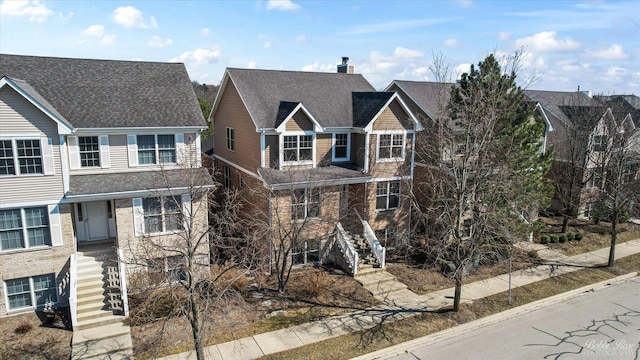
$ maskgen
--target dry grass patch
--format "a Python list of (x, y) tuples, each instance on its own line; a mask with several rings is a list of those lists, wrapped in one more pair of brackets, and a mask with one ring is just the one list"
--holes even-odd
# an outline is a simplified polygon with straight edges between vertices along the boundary
[(65, 329), (61, 323), (55, 323), (50, 326), (43, 326), (41, 321), (35, 313), (24, 314), (6, 317), (0, 320), (0, 358), (5, 359), (69, 359), (71, 352), (70, 344), (72, 335), (71, 331)]
[[(293, 271), (285, 293), (281, 294), (276, 291), (277, 283), (275, 276), (257, 280), (253, 285), (249, 280), (241, 291), (241, 296), (211, 309), (205, 331), (206, 337), (205, 344), (208, 346), (288, 327), (327, 317), (351, 312), (373, 306), (380, 303), (353, 278), (338, 270), (307, 268)], [(182, 317), (161, 320), (147, 324), (132, 327), (135, 359), (150, 359), (171, 354), (192, 350), (191, 330), (187, 321)]]
[(424, 313), (408, 319), (395, 322), (382, 324), (379, 328), (349, 334), (313, 344), (262, 357), (262, 359), (277, 360), (306, 359), (304, 360), (347, 359), (368, 353), (436, 332), (483, 317), (513, 308), (534, 301), (615, 277), (619, 273), (625, 273), (636, 270), (640, 265), (640, 253), (619, 260), (614, 269), (602, 268), (589, 268), (554, 277), (521, 287), (512, 290), (512, 304), (508, 303), (507, 293), (502, 293), (468, 304), (462, 304), (460, 312)]

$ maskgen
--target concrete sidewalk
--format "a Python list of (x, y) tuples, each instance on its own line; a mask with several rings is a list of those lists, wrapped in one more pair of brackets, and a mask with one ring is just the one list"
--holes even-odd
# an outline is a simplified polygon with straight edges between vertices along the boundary
[[(221, 344), (206, 347), (207, 359), (234, 360), (254, 359), (266, 355), (306, 345), (325, 340), (352, 332), (369, 329), (384, 323), (402, 319), (427, 311), (434, 311), (452, 306), (454, 287), (422, 295), (418, 295), (404, 288), (390, 293), (383, 299), (384, 303), (372, 308), (257, 335)], [(606, 264), (609, 249), (605, 248), (587, 253), (569, 257), (554, 252), (547, 254), (550, 258), (541, 257), (554, 265), (541, 265), (513, 272), (511, 281), (512, 289), (548, 278), (551, 276), (563, 274), (578, 270), (583, 266)], [(462, 302), (469, 302), (506, 291), (509, 286), (508, 275), (504, 274), (494, 278), (463, 285), (462, 294)], [(640, 252), (640, 238), (616, 245), (616, 260)], [(196, 358), (194, 350), (165, 357), (164, 360), (184, 360)], [(570, 266), (557, 266), (557, 264), (566, 264)]]

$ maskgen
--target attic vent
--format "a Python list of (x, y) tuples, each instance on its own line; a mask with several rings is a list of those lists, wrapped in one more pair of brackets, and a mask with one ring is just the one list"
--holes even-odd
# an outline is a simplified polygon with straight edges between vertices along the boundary
[(337, 72), (340, 73), (344, 73), (353, 74), (354, 72), (354, 66), (352, 65), (348, 65), (349, 57), (342, 57), (342, 63), (337, 65)]

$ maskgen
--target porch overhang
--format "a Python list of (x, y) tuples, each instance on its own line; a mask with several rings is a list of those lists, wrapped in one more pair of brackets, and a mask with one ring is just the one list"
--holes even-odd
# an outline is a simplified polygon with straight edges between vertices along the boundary
[(363, 172), (352, 164), (346, 164), (342, 165), (333, 165), (325, 167), (318, 167), (306, 169), (300, 169), (282, 170), (267, 168), (261, 168), (257, 171), (263, 180), (265, 187), (271, 190), (283, 190), (299, 188), (338, 185), (343, 185), (369, 182), (372, 178), (372, 176)]

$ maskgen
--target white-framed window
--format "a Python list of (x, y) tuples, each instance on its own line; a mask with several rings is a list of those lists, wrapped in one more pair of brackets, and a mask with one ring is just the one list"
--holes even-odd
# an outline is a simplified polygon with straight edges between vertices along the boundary
[(603, 170), (600, 166), (595, 168), (588, 169), (589, 173), (589, 178), (587, 182), (587, 187), (592, 188), (598, 188), (602, 186), (603, 178)]
[(138, 165), (164, 164), (167, 163), (176, 163), (176, 148), (175, 137), (173, 134), (163, 135), (137, 135)]
[(183, 228), (183, 221), (181, 209), (180, 210), (181, 203), (172, 197), (151, 197), (142, 199), (142, 204), (144, 216), (144, 232), (148, 234), (159, 233), (182, 230)]
[(599, 135), (594, 135), (593, 138), (593, 151), (598, 152), (604, 151), (606, 149), (607, 145), (608, 136), (606, 134), (603, 134)]
[(31, 208), (5, 209), (0, 210), (0, 250), (8, 250), (23, 249), (44, 246), (52, 246), (51, 235), (49, 225), (49, 217), (47, 207), (35, 207)]
[(231, 168), (228, 166), (224, 165), (223, 169), (224, 175), (223, 173), (224, 181), (224, 187), (228, 189), (232, 188), (231, 187)]
[(27, 277), (5, 280), (5, 291), (7, 298), (8, 310), (14, 310), (33, 307), (35, 306), (39, 307), (43, 306), (47, 303), (55, 303), (58, 301), (55, 274), (49, 274)]
[(393, 133), (391, 134), (378, 134), (377, 143), (377, 157), (378, 161), (393, 161), (400, 160), (404, 158), (405, 141), (405, 133)]
[(399, 207), (400, 199), (400, 180), (396, 180), (392, 181), (383, 181), (377, 183), (376, 204), (376, 209), (379, 210), (395, 209)]
[(308, 218), (319, 218), (321, 214), (320, 189), (295, 189), (291, 196), (291, 213), (292, 221), (302, 220)]
[(283, 135), (283, 147), (284, 163), (311, 163), (313, 159), (313, 135), (303, 134), (299, 135)]
[(292, 247), (291, 252), (291, 259), (293, 265), (304, 265), (316, 263), (320, 261), (320, 240), (311, 240), (309, 241), (304, 241), (300, 246)]
[(342, 161), (349, 160), (350, 156), (349, 157), (350, 147), (350, 133), (333, 133), (333, 161)]
[[(0, 176), (5, 175), (28, 175), (52, 173), (53, 165), (53, 160), (51, 146), (47, 141), (41, 141), (46, 139), (41, 139), (26, 138), (22, 139), (4, 139), (0, 140)], [(50, 171), (46, 170), (49, 165)], [(50, 164), (45, 163), (49, 160)]]
[(235, 132), (234, 128), (227, 127), (226, 130), (226, 148), (231, 151), (235, 151)]
[(78, 138), (78, 150), (80, 157), (80, 163), (81, 167), (100, 167), (100, 153), (99, 140), (98, 136), (83, 136)]
[(585, 207), (584, 211), (583, 216), (588, 219), (592, 217), (593, 211), (595, 207), (595, 203), (594, 202), (590, 202), (586, 204)]

